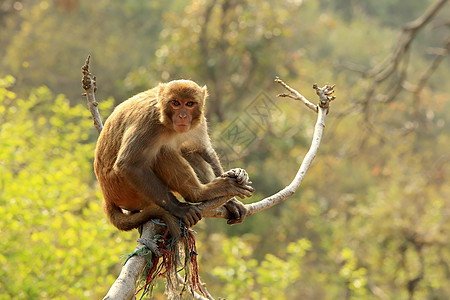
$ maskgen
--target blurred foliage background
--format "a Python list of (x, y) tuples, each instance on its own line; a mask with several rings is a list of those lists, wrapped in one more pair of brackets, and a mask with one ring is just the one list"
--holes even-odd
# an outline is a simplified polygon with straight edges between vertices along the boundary
[[(291, 181), (309, 145), (315, 117), (298, 102), (276, 98), (276, 94), (284, 91), (272, 81), (279, 76), (315, 103), (313, 83), (336, 83), (337, 99), (332, 106), (320, 151), (299, 191), (284, 203), (249, 218), (242, 224), (230, 227), (224, 220), (208, 219), (196, 226), (201, 277), (215, 297), (234, 299), (447, 299), (450, 295), (450, 149), (449, 34), (450, 5), (445, 3), (426, 26), (421, 28), (394, 69), (381, 81), (378, 66), (394, 53), (402, 27), (420, 16), (438, 0), (382, 1), (352, 0), (293, 0), (277, 1), (237, 0), (97, 1), (75, 0), (0, 0), (0, 299), (97, 299), (104, 296), (117, 275), (126, 255), (134, 249), (138, 232), (119, 232), (107, 222), (101, 207), (101, 195), (92, 169), (93, 153), (97, 136), (81, 93), (80, 68), (88, 54), (92, 55), (91, 69), (97, 75), (103, 118), (107, 117), (114, 106), (135, 93), (172, 79), (188, 78), (207, 85), (210, 93), (208, 109), (212, 138), (226, 168), (238, 166), (248, 170), (257, 191), (251, 202), (272, 194)], [(157, 299), (164, 299), (162, 279), (152, 295)]]

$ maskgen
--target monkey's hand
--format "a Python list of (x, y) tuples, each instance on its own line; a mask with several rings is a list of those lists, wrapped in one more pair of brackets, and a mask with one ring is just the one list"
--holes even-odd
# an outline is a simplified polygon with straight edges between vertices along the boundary
[[(234, 224), (242, 223), (246, 216), (248, 210), (241, 201), (240, 201), (235, 198), (233, 198), (224, 204), (225, 208), (230, 212), (231, 216), (228, 220), (227, 223), (231, 225)], [(234, 178), (239, 185), (245, 186), (249, 186), (253, 183), (249, 179), (248, 173), (243, 169), (239, 168), (235, 168), (228, 171), (221, 176), (226, 177)]]
[(172, 211), (172, 214), (176, 217), (182, 220), (187, 227), (189, 228), (193, 226), (201, 220), (202, 216), (201, 210), (195, 205), (194, 205), (187, 203), (179, 203), (176, 210)]
[(247, 209), (242, 202), (234, 198), (233, 198), (224, 204), (225, 207), (229, 212), (231, 216), (227, 221), (227, 224), (231, 225), (241, 223), (243, 222), (246, 216), (248, 210)]
[(251, 185), (252, 183), (249, 179), (248, 173), (243, 169), (239, 168), (235, 168), (228, 171), (221, 175), (221, 177), (226, 177), (235, 178), (236, 182), (240, 184), (241, 185)]
[(232, 190), (233, 188), (240, 192), (234, 194), (234, 196), (237, 196), (243, 199), (245, 197), (251, 197), (251, 196), (254, 191), (253, 187), (249, 186), (253, 183), (249, 181), (249, 177), (247, 173), (244, 169), (239, 168), (235, 168), (228, 171), (221, 175), (222, 178), (225, 178), (233, 180), (233, 185)]

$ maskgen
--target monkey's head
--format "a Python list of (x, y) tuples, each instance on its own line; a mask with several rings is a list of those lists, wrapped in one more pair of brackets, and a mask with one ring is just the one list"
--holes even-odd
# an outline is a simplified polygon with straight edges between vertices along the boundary
[(160, 121), (168, 128), (172, 129), (177, 132), (186, 132), (191, 129), (197, 127), (201, 122), (203, 114), (205, 100), (208, 95), (206, 86), (202, 87), (190, 80), (175, 80), (168, 83), (162, 83), (159, 85), (158, 98), (158, 106), (160, 110)]

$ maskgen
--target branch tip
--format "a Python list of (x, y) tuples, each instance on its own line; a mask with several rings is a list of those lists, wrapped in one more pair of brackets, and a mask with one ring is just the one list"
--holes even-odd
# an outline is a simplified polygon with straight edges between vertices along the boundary
[(86, 91), (82, 95), (87, 98), (88, 105), (92, 115), (94, 121), (94, 125), (99, 134), (103, 128), (103, 124), (100, 117), (98, 109), (98, 103), (96, 100), (95, 94), (97, 91), (96, 76), (92, 75), (89, 71), (89, 67), (91, 55), (90, 53), (86, 59), (85, 63), (82, 67), (82, 74), (83, 74), (81, 82), (82, 82), (82, 88)]
[(316, 93), (319, 97), (319, 106), (323, 108), (329, 108), (329, 103), (337, 98), (334, 94), (334, 89), (336, 85), (334, 84), (330, 86), (328, 83), (324, 86), (325, 87), (319, 88), (317, 84), (314, 84), (313, 87), (316, 91)]
[(280, 93), (282, 94), (279, 94), (275, 97), (288, 97), (291, 96), (285, 93)]
[(91, 56), (89, 53), (88, 55), (85, 62), (85, 66), (89, 67), (90, 60)]
[(288, 97), (293, 99), (302, 101), (307, 107), (316, 112), (318, 112), (318, 107), (309, 101), (302, 95), (296, 90), (287, 85), (287, 84), (278, 77), (276, 77), (274, 81), (278, 83), (281, 85), (287, 90), (289, 91), (289, 94), (281, 94), (277, 96), (282, 97)]

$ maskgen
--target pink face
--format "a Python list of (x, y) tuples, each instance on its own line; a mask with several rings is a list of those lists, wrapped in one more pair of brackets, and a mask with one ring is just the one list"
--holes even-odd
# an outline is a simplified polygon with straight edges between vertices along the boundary
[(193, 113), (196, 108), (198, 103), (189, 99), (173, 99), (169, 101), (169, 103), (171, 108), (173, 112), (173, 116), (172, 118), (174, 130), (178, 132), (186, 132), (191, 128), (193, 116)]

